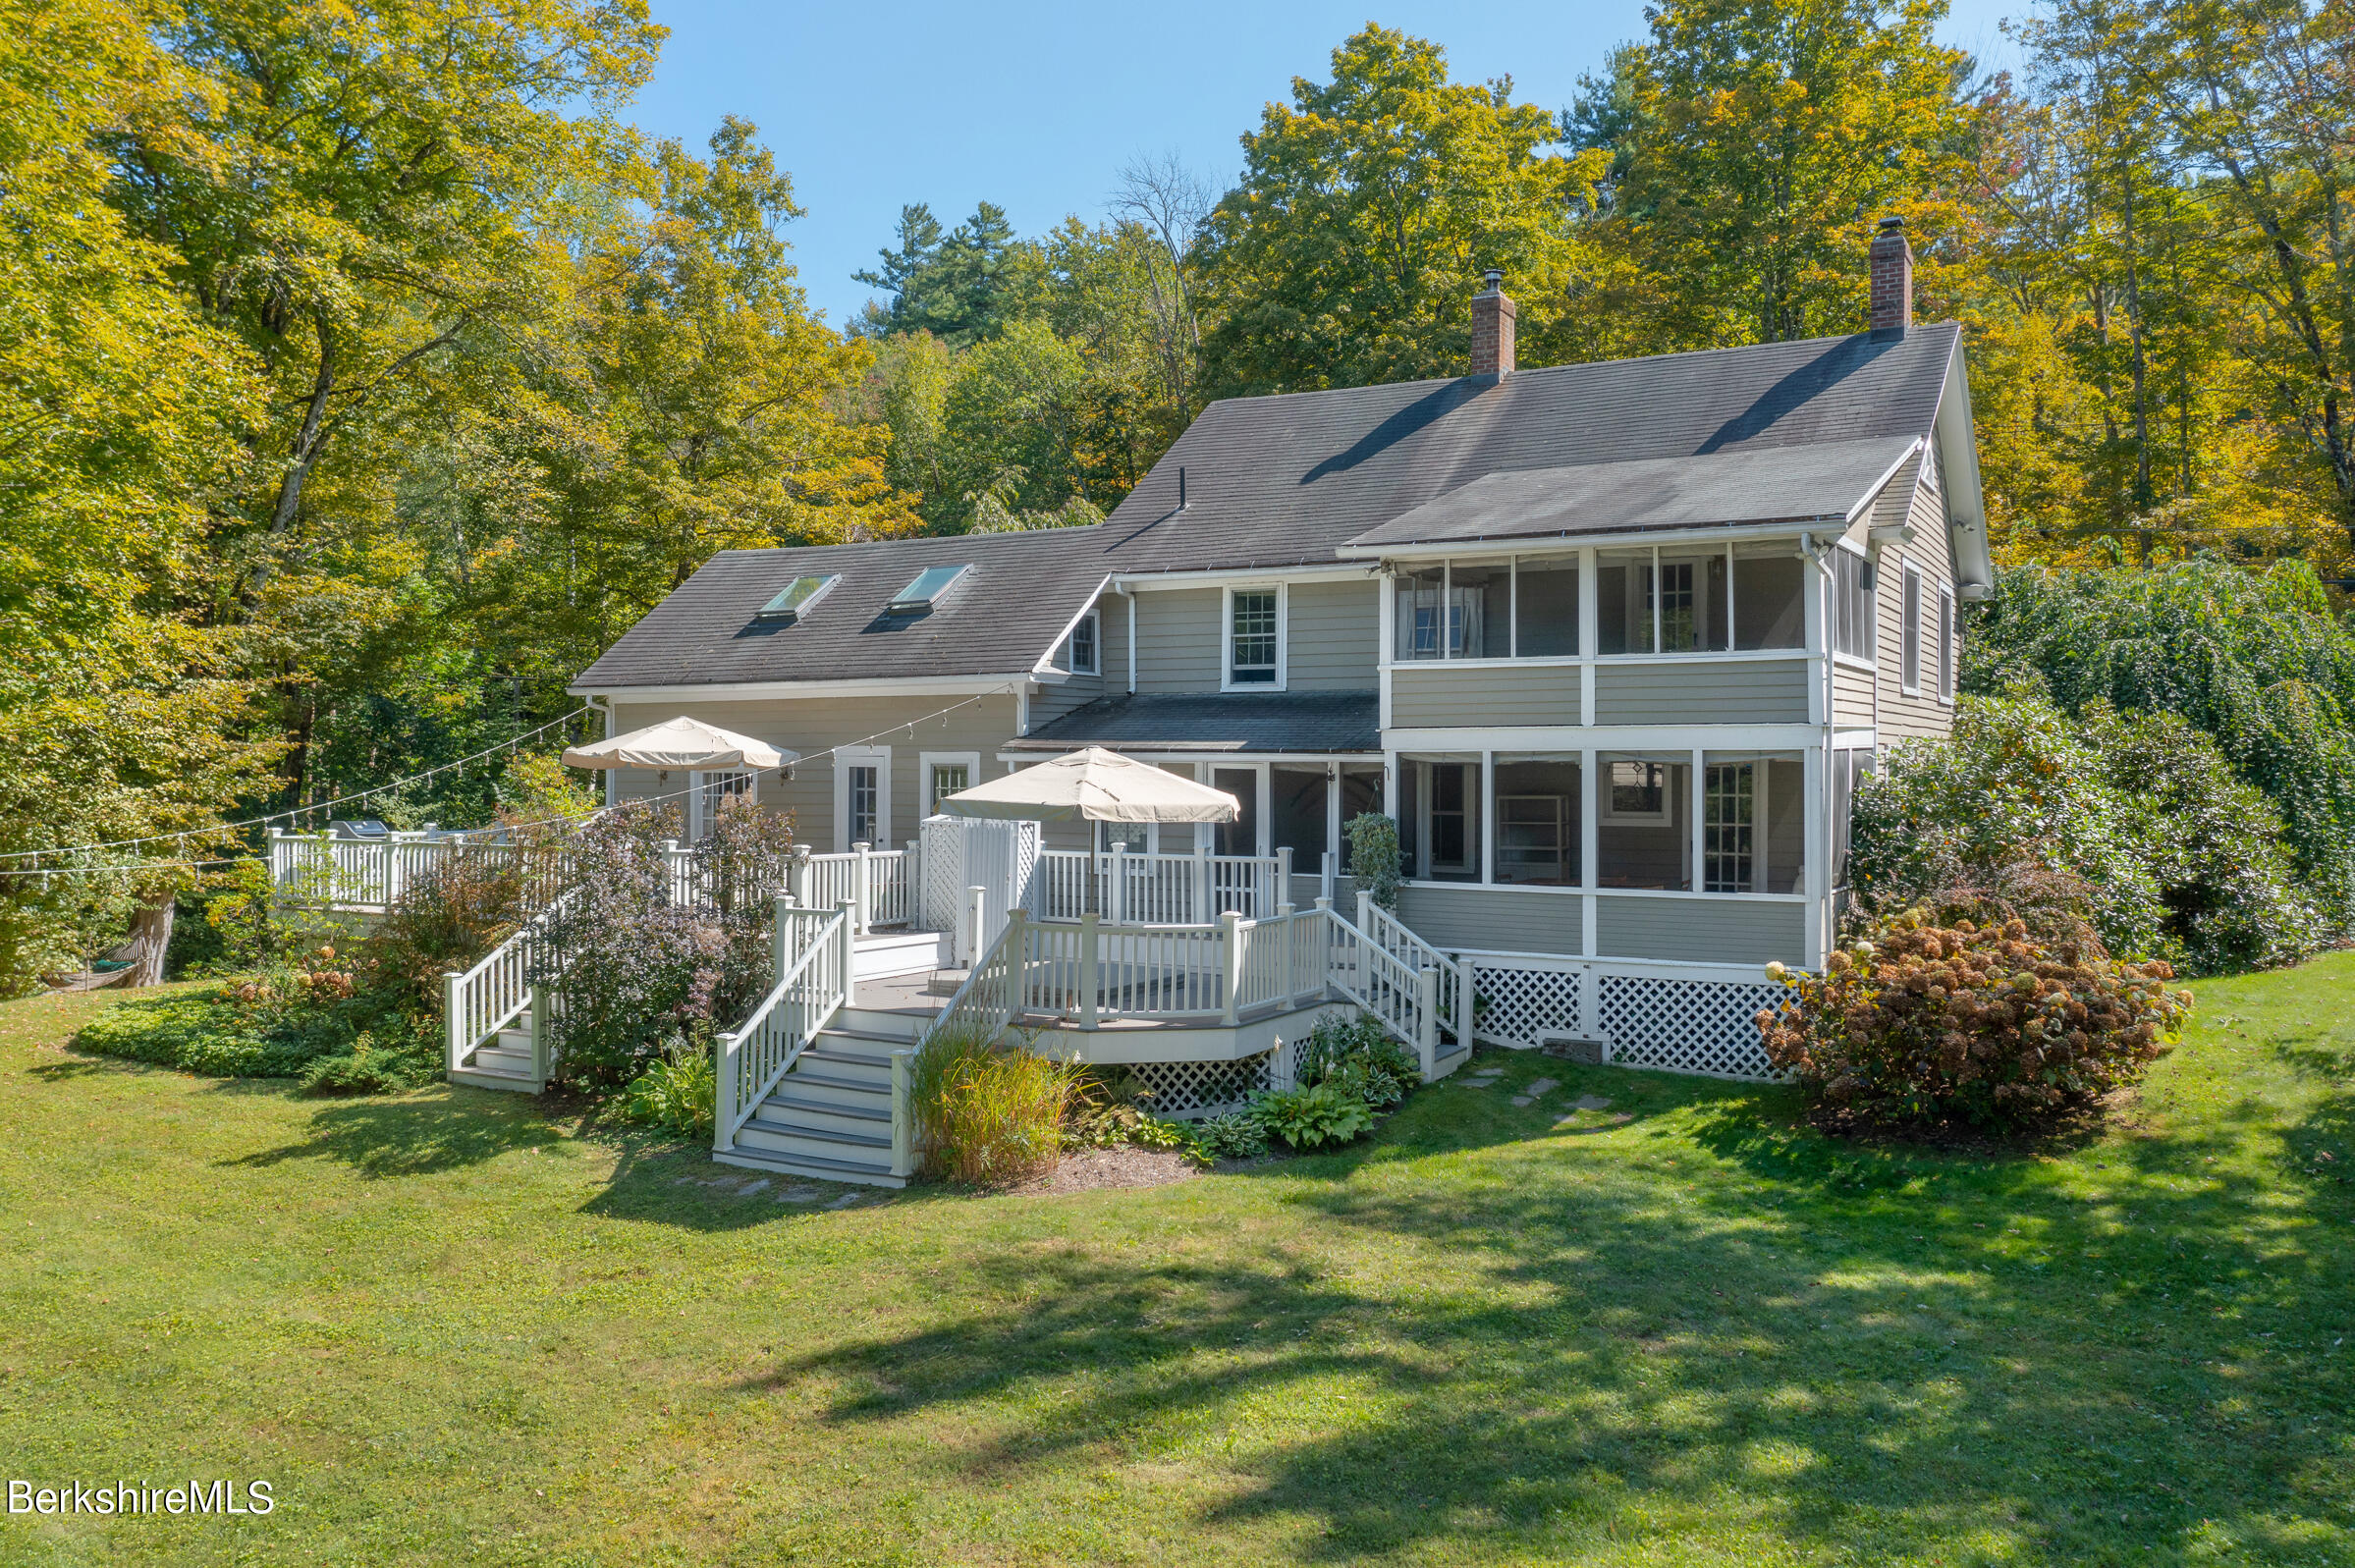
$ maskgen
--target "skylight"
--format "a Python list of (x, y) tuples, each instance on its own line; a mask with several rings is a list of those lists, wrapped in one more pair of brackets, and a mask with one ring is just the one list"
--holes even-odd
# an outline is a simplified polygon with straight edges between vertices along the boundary
[(765, 621), (793, 622), (811, 608), (839, 581), (835, 574), (799, 576), (792, 580), (757, 612), (757, 619)]
[(926, 568), (891, 601), (890, 610), (897, 612), (930, 608), (940, 600), (970, 567), (964, 565)]

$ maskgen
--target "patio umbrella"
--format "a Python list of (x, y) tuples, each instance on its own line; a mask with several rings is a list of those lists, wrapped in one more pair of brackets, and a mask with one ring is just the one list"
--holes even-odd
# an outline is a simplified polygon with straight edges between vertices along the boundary
[(1241, 810), (1234, 796), (1114, 752), (1092, 746), (946, 797), (940, 805), (950, 814), (981, 818), (1035, 820), (1083, 820), (1125, 823), (1216, 823), (1236, 821)]
[(568, 766), (587, 769), (641, 768), (660, 770), (721, 770), (781, 768), (793, 762), (799, 754), (684, 716), (593, 743), (566, 749), (561, 760)]

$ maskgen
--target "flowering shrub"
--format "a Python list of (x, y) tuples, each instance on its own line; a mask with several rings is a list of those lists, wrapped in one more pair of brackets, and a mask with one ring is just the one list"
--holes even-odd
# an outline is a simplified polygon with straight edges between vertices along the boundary
[(1831, 954), (1824, 975), (1808, 977), (1771, 964), (1767, 973), (1788, 989), (1781, 1006), (1756, 1015), (1773, 1065), (1795, 1074), (1812, 1099), (1897, 1119), (1964, 1119), (1999, 1126), (2030, 1125), (2139, 1078), (2176, 1036), (2192, 1004), (2190, 993), (2168, 990), (2173, 970), (2163, 962), (2128, 963), (2109, 958), (2090, 933), (2047, 944), (2032, 940), (2025, 922), (1940, 924), (1916, 910), (1880, 926), (1877, 941), (1859, 941)]
[(554, 1026), (559, 1077), (580, 1085), (614, 1087), (629, 1083), (689, 1030), (735, 1028), (769, 989), (774, 894), (783, 884), (792, 843), (790, 819), (734, 800), (721, 808), (714, 832), (696, 845), (690, 896), (677, 899), (665, 847), (671, 814), (645, 803), (626, 804), (591, 821), (572, 838), (575, 892), (549, 925), (549, 955), (532, 979), (558, 993)]

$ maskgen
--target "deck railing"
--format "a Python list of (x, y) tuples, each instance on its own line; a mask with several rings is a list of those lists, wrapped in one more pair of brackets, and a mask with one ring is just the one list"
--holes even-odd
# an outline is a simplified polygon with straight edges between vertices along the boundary
[[(787, 921), (781, 908), (777, 944), (781, 971), (772, 989), (742, 1025), (717, 1039), (715, 1151), (726, 1154), (735, 1148), (735, 1136), (792, 1067), (800, 1054), (849, 1000), (852, 984), (853, 924), (849, 909), (839, 909), (814, 921)], [(819, 911), (795, 911), (796, 915), (818, 915)], [(800, 950), (787, 959), (794, 944)]]
[(573, 894), (559, 896), (465, 973), (452, 972), (443, 977), (447, 1072), (462, 1070), (476, 1050), (504, 1030), (528, 1008), (532, 1013), (533, 1079), (535, 1091), (546, 1086), (554, 996), (533, 984), (531, 972), (549, 952), (549, 930)]
[(803, 906), (832, 909), (847, 901), (854, 904), (858, 932), (878, 927), (907, 925), (912, 913), (911, 877), (917, 857), (912, 845), (907, 850), (877, 849), (862, 841), (848, 853), (796, 856), (788, 887)]
[[(485, 837), (453, 835), (429, 838), (420, 833), (400, 833), (381, 839), (344, 839), (316, 835), (292, 835), (273, 829), (268, 842), (270, 880), (284, 902), (359, 910), (385, 910), (449, 860), (462, 857), (492, 867), (520, 862), (523, 870), (522, 907), (529, 913), (545, 907), (570, 884), (574, 873), (573, 851), (560, 844), (516, 844)], [(675, 900), (692, 902), (701, 887), (693, 851), (672, 839), (663, 845)]]
[(1032, 886), (1030, 917), (1043, 921), (1074, 921), (1091, 912), (1114, 924), (1160, 925), (1209, 925), (1231, 911), (1251, 919), (1274, 918), (1290, 884), (1289, 850), (1270, 856), (1143, 853), (1118, 848), (1108, 851), (1042, 851)]

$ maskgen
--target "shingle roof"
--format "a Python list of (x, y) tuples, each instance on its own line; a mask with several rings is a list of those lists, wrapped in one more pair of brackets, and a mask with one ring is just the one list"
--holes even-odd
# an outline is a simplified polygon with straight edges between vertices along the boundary
[(1351, 550), (1409, 544), (1646, 531), (1720, 524), (1755, 524), (1848, 516), (1917, 445), (1911, 437), (1894, 437), (1780, 448), (1750, 448), (1708, 455), (1506, 471), (1481, 476), (1350, 540)]
[[(1519, 371), (1502, 381), (1473, 377), (1225, 401), (1207, 407), (1104, 525), (1108, 566), (1124, 572), (1264, 568), (1331, 562), (1338, 547), (1484, 475), (1500, 472), (1924, 436), (1932, 430), (1949, 361), (1959, 351), (1959, 327), (1941, 323), (1890, 336), (1860, 335)], [(1178, 472), (1185, 468), (1188, 509), (1177, 513)]]
[[(1027, 673), (1053, 646), (1104, 577), (1097, 527), (889, 540), (838, 546), (718, 553), (575, 680), (575, 689)], [(885, 607), (925, 567), (962, 563), (973, 568), (926, 616), (886, 616)], [(796, 622), (781, 625), (756, 621), (758, 609), (797, 575), (839, 573), (837, 585)]]
[[(1750, 484), (1796, 497), (1774, 506), (1816, 507), (1806, 470), (1929, 435), (1960, 342), (1959, 328), (1944, 323), (1889, 336), (1864, 335), (1519, 371), (1504, 380), (1471, 377), (1225, 401), (1209, 406), (1101, 527), (718, 554), (583, 673), (575, 689), (1020, 674), (1039, 664), (1105, 575), (1328, 564), (1354, 538), (1393, 539), (1387, 525), (1429, 508), (1417, 525), (1475, 530), (1430, 538), (1488, 537), (1514, 507), (1571, 507), (1581, 523), (1608, 511), (1705, 520)], [(929, 617), (895, 622), (880, 616), (887, 601), (925, 566), (965, 562), (976, 568)], [(843, 580), (803, 621), (784, 628), (755, 623), (754, 612), (795, 574), (838, 571)], [(1644, 465), (1750, 454), (1753, 466), (1709, 461), (1679, 469)], [(1186, 470), (1188, 509), (1176, 510), (1179, 468)], [(1566, 473), (1608, 465), (1616, 473)]]
[(1008, 742), (1005, 749), (1060, 752), (1090, 744), (1130, 751), (1278, 752), (1308, 753), (1379, 752), (1378, 693), (1356, 692), (1119, 695), (1098, 699), (1037, 728), (1027, 735)]

